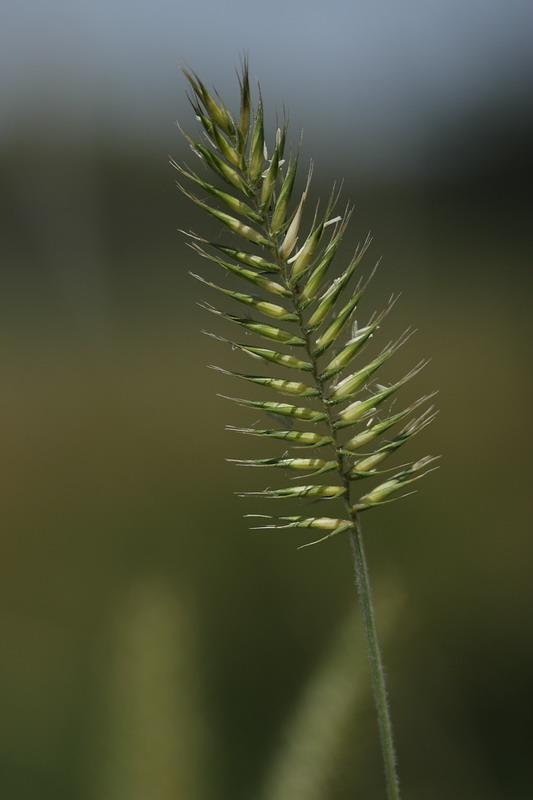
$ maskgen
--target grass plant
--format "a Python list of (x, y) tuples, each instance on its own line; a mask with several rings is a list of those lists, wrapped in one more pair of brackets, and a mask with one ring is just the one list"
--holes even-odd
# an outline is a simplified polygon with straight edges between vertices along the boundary
[[(194, 251), (240, 281), (234, 289), (194, 274), (205, 286), (246, 307), (245, 311), (225, 311), (206, 302), (201, 305), (208, 311), (241, 332), (240, 338), (214, 338), (254, 358), (262, 367), (261, 374), (214, 369), (270, 391), (268, 399), (228, 398), (238, 404), (264, 411), (273, 423), (267, 426), (230, 428), (245, 435), (282, 441), (289, 451), (276, 458), (233, 459), (237, 464), (254, 468), (280, 469), (303, 474), (304, 484), (240, 493), (247, 497), (335, 502), (340, 511), (278, 516), (246, 515), (263, 520), (259, 527), (281, 530), (303, 528), (320, 532), (311, 545), (342, 534), (350, 541), (370, 664), (388, 798), (398, 800), (399, 793), (394, 744), (361, 525), (361, 514), (405, 495), (410, 486), (434, 468), (434, 457), (426, 456), (399, 467), (386, 467), (389, 457), (432, 421), (434, 414), (427, 395), (399, 410), (392, 410), (394, 395), (425, 366), (422, 361), (394, 383), (375, 384), (374, 377), (410, 336), (407, 331), (364, 365), (354, 365), (394, 304), (392, 298), (383, 310), (361, 325), (354, 319), (369, 280), (352, 281), (370, 241), (358, 247), (338, 277), (331, 279), (329, 271), (344, 235), (353, 209), (337, 214), (338, 192), (334, 189), (325, 207), (316, 206), (310, 227), (305, 222), (313, 169), (309, 167), (303, 190), (294, 198), (300, 151), (287, 153), (288, 122), (278, 126), (272, 145), (266, 143), (262, 95), (253, 103), (246, 60), (239, 75), (240, 112), (234, 117), (216, 92), (210, 92), (195, 73), (183, 70), (191, 88), (190, 101), (202, 133), (195, 138), (183, 132), (191, 148), (207, 168), (200, 176), (190, 167), (171, 161), (180, 174), (179, 188), (203, 213), (211, 216), (232, 235), (225, 244), (218, 235), (212, 241), (193, 231), (185, 232)], [(360, 491), (361, 481), (378, 480), (369, 490)], [(390, 439), (382, 436), (394, 427), (400, 429)], [(278, 366), (286, 373), (278, 378)]]

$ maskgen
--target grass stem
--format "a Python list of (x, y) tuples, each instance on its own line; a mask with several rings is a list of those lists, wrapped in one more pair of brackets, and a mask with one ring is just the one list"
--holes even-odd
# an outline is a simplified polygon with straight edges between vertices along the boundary
[(356, 583), (362, 614), (370, 665), (374, 699), (376, 709), (386, 782), (388, 800), (399, 800), (400, 796), (392, 727), (387, 697), (385, 676), (376, 625), (369, 577), (363, 540), (362, 528), (357, 516), (353, 514), (354, 529), (349, 535), (353, 557)]

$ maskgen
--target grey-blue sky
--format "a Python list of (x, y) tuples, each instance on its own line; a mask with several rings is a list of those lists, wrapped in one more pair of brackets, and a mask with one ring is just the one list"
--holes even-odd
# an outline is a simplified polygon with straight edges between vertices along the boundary
[(189, 2), (162, 0), (4, 0), (2, 7), (2, 45), (0, 49), (0, 101), (3, 109), (0, 137), (12, 135), (22, 125), (59, 119), (64, 129), (87, 137), (110, 126), (126, 137), (161, 135), (176, 115), (185, 114), (183, 83), (173, 61), (186, 61), (224, 93), (233, 91), (234, 69), (243, 50), (249, 51), (253, 74), (259, 75), (268, 99), (290, 107), (292, 120), (305, 127), (308, 142), (328, 131), (328, 138), (356, 139), (363, 153), (385, 159), (393, 146), (396, 158), (415, 159), (434, 129), (496, 92), (519, 96), (527, 90), (532, 65), (533, 4), (527, 0), (347, 0), (271, 0), (267, 3), (244, 0)]

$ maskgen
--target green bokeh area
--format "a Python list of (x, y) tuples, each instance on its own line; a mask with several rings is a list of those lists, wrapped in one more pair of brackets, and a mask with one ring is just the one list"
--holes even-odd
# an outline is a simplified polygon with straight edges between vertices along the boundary
[[(317, 701), (303, 729), (311, 743), (289, 766), (313, 777), (317, 751), (329, 754), (320, 794), (293, 794), (294, 800), (382, 799), (382, 776), (348, 544), (342, 535), (317, 547), (297, 550), (309, 537), (306, 531), (249, 532), (242, 514), (272, 512), (272, 505), (237, 498), (234, 493), (286, 477), (236, 469), (225, 457), (260, 457), (271, 452), (223, 428), (254, 423), (261, 415), (232, 405), (216, 394), (247, 394), (227, 377), (205, 369), (210, 362), (248, 369), (248, 361), (201, 334), (202, 327), (229, 336), (227, 328), (194, 305), (211, 291), (188, 278), (189, 269), (220, 278), (186, 247), (176, 228), (204, 230), (204, 222), (176, 191), (164, 152), (101, 145), (88, 148), (43, 142), (29, 149), (18, 140), (0, 151), (4, 264), (0, 327), (2, 470), (0, 733), (1, 796), (21, 800), (241, 800), (281, 800), (273, 776), (301, 732), (296, 722), (314, 685)], [(419, 485), (418, 495), (365, 515), (368, 556), (376, 594), (404, 794), (411, 800), (523, 800), (532, 796), (531, 677), (533, 666), (531, 627), (531, 329), (527, 194), (523, 177), (532, 154), (514, 138), (502, 139), (475, 167), (467, 160), (444, 176), (361, 184), (348, 170), (343, 195), (357, 204), (341, 262), (371, 228), (376, 240), (361, 269), (367, 274), (380, 254), (384, 260), (360, 310), (364, 320), (398, 291), (403, 294), (376, 340), (377, 349), (411, 325), (419, 331), (386, 367), (381, 380), (394, 380), (424, 356), (433, 361), (403, 392), (404, 402), (439, 387), (440, 417), (397, 459), (442, 453), (442, 468)], [(348, 657), (332, 656), (341, 628), (354, 627)], [(327, 196), (330, 177), (317, 152), (316, 196)], [(332, 722), (335, 685), (347, 700)]]

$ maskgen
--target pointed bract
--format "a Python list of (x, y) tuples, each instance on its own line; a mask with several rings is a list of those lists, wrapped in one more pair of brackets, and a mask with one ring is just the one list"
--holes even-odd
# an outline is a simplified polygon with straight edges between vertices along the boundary
[(283, 156), (287, 130), (285, 125), (283, 130), (278, 129), (276, 140), (276, 144), (270, 164), (264, 175), (260, 198), (260, 203), (263, 210), (268, 210), (270, 205), (277, 181), (280, 175), (280, 166)]
[(374, 452), (363, 457), (355, 463), (349, 474), (350, 478), (357, 478), (370, 472), (375, 472), (376, 467), (383, 462), (386, 458), (394, 453), (408, 441), (413, 436), (422, 430), (433, 421), (437, 412), (431, 413), (432, 409), (427, 409), (420, 417), (410, 423), (396, 436), (391, 441), (384, 444)]
[(385, 419), (374, 424), (369, 419), (369, 424), (367, 428), (354, 436), (348, 441), (343, 444), (343, 449), (351, 455), (349, 451), (353, 451), (371, 442), (422, 404), (426, 402), (434, 396), (433, 394), (422, 397), (407, 408)]
[(339, 412), (337, 420), (334, 423), (334, 428), (339, 429), (353, 424), (372, 411), (405, 384), (409, 380), (413, 377), (425, 366), (427, 362), (422, 362), (418, 365), (400, 380), (388, 387), (382, 389), (365, 400), (358, 400), (353, 402), (346, 408)]
[(204, 284), (221, 292), (243, 304), (248, 305), (268, 316), (277, 320), (293, 322), (298, 320), (297, 315), (278, 305), (263, 300), (241, 292), (236, 292), (219, 286), (191, 272), (192, 276)]
[(339, 246), (341, 242), (352, 212), (348, 211), (338, 227), (335, 228), (332, 237), (316, 267), (312, 270), (300, 295), (300, 306), (304, 308), (315, 300)]
[(336, 460), (327, 461), (322, 459), (300, 458), (270, 458), (266, 459), (227, 459), (241, 466), (264, 467), (271, 467), (284, 468), (296, 470), (313, 470), (315, 475), (323, 472), (330, 471), (337, 468), (338, 464)]
[(249, 80), (248, 60), (245, 58), (242, 64), (242, 74), (238, 77), (241, 94), (240, 111), (238, 127), (238, 143), (240, 153), (244, 155), (249, 135), (251, 116), (251, 98)]
[(254, 211), (248, 204), (229, 194), (218, 189), (202, 180), (191, 171), (188, 171), (179, 166), (177, 167), (181, 174), (199, 186), (226, 205), (230, 210), (243, 216), (256, 223), (262, 223), (262, 216)]
[[(324, 321), (351, 278), (354, 271), (360, 262), (361, 256), (355, 256), (343, 274), (332, 282), (327, 290), (320, 299), (318, 306), (309, 319), (308, 324), (309, 329), (316, 330)], [(367, 286), (373, 274), (367, 280), (363, 289)]]
[(424, 472), (420, 472), (436, 460), (436, 457), (427, 456), (414, 463), (410, 468), (394, 476), (387, 481), (379, 485), (362, 497), (354, 507), (354, 511), (361, 511), (388, 502), (390, 496), (400, 490), (405, 486), (423, 477), (434, 469), (428, 469)]
[(207, 303), (199, 303), (201, 307), (229, 321), (237, 324), (268, 339), (274, 340), (287, 345), (305, 346), (305, 340), (288, 332), (281, 329), (246, 318), (227, 313), (222, 312)]
[(260, 518), (275, 520), (278, 524), (273, 523), (264, 525), (253, 526), (252, 530), (263, 530), (274, 529), (281, 530), (293, 528), (311, 528), (328, 531), (327, 535), (316, 541), (308, 544), (315, 544), (333, 536), (354, 528), (352, 523), (346, 520), (327, 517), (313, 517), (291, 516), (272, 517), (265, 515), (251, 515), (245, 515), (249, 518)]
[(270, 247), (270, 243), (261, 233), (242, 222), (236, 218), (205, 204), (179, 184), (178, 185), (182, 192), (191, 200), (229, 228), (235, 233), (261, 246)]
[(357, 330), (349, 341), (345, 344), (341, 350), (329, 363), (321, 374), (321, 380), (329, 379), (344, 369), (355, 357), (378, 328), (390, 307), (390, 306), (366, 326)]
[(327, 400), (328, 404), (333, 405), (345, 401), (354, 395), (367, 380), (373, 374), (395, 353), (408, 337), (404, 336), (395, 344), (386, 348), (380, 355), (363, 368), (345, 378), (336, 384), (332, 393)]
[(251, 183), (255, 185), (259, 182), (264, 169), (264, 131), (263, 108), (262, 100), (260, 100), (255, 114), (252, 134), (248, 172)]
[(291, 417), (316, 422), (326, 419), (326, 414), (309, 408), (296, 406), (289, 404), (270, 401), (254, 401), (245, 399), (226, 397), (240, 405), (261, 409), (278, 415)]
[(229, 112), (221, 102), (217, 104), (212, 96), (198, 77), (193, 73), (191, 74), (186, 70), (182, 68), (183, 73), (188, 80), (199, 99), (203, 104), (207, 112), (214, 124), (218, 125), (225, 133), (231, 136), (235, 135), (235, 124)]
[(281, 260), (285, 260), (290, 256), (296, 244), (298, 237), (298, 233), (301, 222), (304, 207), (313, 171), (313, 165), (311, 164), (308, 175), (307, 183), (295, 213), (292, 219), (279, 251), (279, 256)]
[(258, 273), (221, 260), (203, 250), (200, 246), (193, 242), (189, 245), (203, 257), (208, 259), (218, 264), (226, 270), (270, 293), (290, 299), (291, 295), (290, 291), (279, 283)]
[(316, 340), (316, 347), (314, 351), (314, 356), (317, 357), (323, 354), (337, 339), (345, 326), (349, 320), (362, 296), (364, 288), (358, 290), (355, 294), (339, 313), (334, 320), (326, 330), (324, 334)]
[(270, 349), (250, 346), (233, 342), (211, 333), (207, 334), (220, 341), (225, 342), (233, 348), (239, 349), (257, 359), (273, 363), (293, 369), (305, 371), (313, 371), (313, 366), (310, 362), (304, 361), (290, 354), (279, 353)]
[(346, 492), (346, 487), (335, 485), (330, 486), (316, 485), (308, 485), (306, 486), (298, 486), (279, 489), (267, 490), (260, 492), (247, 492), (239, 493), (240, 497), (253, 496), (257, 496), (280, 499), (288, 497), (301, 498), (308, 498), (335, 499), (343, 496)]
[(285, 226), (288, 207), (291, 197), (298, 166), (298, 156), (291, 164), (290, 164), (277, 199), (272, 216), (271, 224), (271, 228), (274, 234), (278, 233)]
[(280, 379), (268, 377), (250, 375), (229, 371), (212, 365), (211, 368), (228, 375), (239, 378), (243, 380), (267, 387), (284, 394), (297, 395), (301, 397), (316, 397), (319, 393), (318, 389), (296, 381), (288, 381)]
[(333, 444), (333, 439), (328, 436), (324, 436), (318, 433), (307, 431), (285, 430), (260, 429), (250, 428), (238, 428), (231, 426), (226, 426), (227, 430), (230, 430), (256, 436), (262, 436), (270, 438), (275, 438), (292, 442), (297, 442), (296, 447), (308, 449), (320, 447), (327, 445)]

